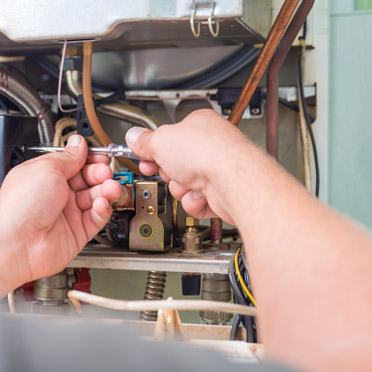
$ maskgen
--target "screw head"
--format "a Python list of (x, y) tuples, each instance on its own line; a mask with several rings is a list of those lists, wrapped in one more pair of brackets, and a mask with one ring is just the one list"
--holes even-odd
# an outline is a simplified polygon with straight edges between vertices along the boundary
[(149, 199), (151, 196), (151, 192), (148, 190), (144, 190), (142, 194), (143, 198), (145, 199)]
[(156, 211), (154, 207), (152, 206), (148, 206), (147, 211), (148, 214), (151, 215), (155, 214), (155, 210)]
[(152, 228), (151, 226), (147, 224), (144, 224), (141, 226), (139, 231), (141, 236), (147, 238), (151, 236), (152, 234)]

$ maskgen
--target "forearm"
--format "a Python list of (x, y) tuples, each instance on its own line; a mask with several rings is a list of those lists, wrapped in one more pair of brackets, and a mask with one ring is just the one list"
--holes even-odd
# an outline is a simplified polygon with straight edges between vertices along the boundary
[[(366, 341), (372, 331), (372, 323), (369, 319), (372, 308), (372, 287), (370, 277), (372, 270), (372, 241), (369, 234), (352, 223), (320, 203), (290, 176), (253, 145), (249, 145), (241, 154), (239, 160), (239, 172), (231, 182), (232, 186), (228, 193), (224, 192), (220, 194), (231, 207), (231, 214), (242, 235), (249, 263), (256, 299), (258, 303), (263, 337), (267, 348), (270, 354), (311, 367), (316, 367), (314, 363), (324, 358), (330, 358), (332, 353), (326, 346), (335, 345), (336, 340), (343, 354), (355, 344), (353, 336), (365, 335)], [(345, 337), (346, 328), (348, 337)]]

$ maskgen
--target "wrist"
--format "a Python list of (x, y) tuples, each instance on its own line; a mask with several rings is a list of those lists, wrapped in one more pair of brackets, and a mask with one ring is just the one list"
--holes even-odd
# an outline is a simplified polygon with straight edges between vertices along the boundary
[(18, 231), (18, 227), (16, 223), (7, 212), (0, 200), (1, 209), (0, 218), (1, 223), (0, 228), (0, 237), (1, 235), (0, 246), (0, 296), (4, 296), (4, 295), (20, 286), (29, 280), (29, 270), (27, 258), (27, 249), (21, 239), (20, 239), (22, 232)]

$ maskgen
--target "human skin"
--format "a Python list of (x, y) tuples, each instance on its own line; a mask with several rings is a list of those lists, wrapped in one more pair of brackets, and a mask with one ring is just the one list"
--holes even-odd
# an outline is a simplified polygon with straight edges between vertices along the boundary
[(141, 162), (140, 169), (146, 176), (159, 172), (163, 179), (169, 183), (172, 194), (181, 201), (185, 210), (197, 218), (207, 218), (217, 216), (238, 227), (243, 240), (255, 296), (258, 304), (260, 330), (265, 347), (267, 357), (301, 369), (312, 371), (368, 371), (372, 363), (372, 240), (369, 232), (322, 204), (273, 160), (228, 122), (211, 110), (200, 110), (191, 114), (179, 124), (161, 127), (154, 132), (140, 128), (132, 128), (127, 135), (127, 142), (134, 152), (146, 160)]
[(70, 137), (66, 148), (63, 153), (55, 153), (44, 155), (23, 163), (10, 171), (4, 181), (0, 190), (0, 251), (0, 292), (1, 296), (29, 281), (55, 274), (66, 267), (80, 251), (104, 226), (112, 213), (111, 204), (120, 196), (120, 186), (113, 180), (108, 157), (96, 155), (87, 157), (87, 143), (81, 136), (74, 135)]

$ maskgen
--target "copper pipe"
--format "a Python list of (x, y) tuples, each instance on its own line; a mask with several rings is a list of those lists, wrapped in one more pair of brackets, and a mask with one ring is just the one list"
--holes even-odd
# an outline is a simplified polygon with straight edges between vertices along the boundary
[(222, 220), (219, 218), (212, 218), (211, 221), (211, 227), (210, 231), (211, 237), (211, 242), (217, 244), (221, 243), (222, 241), (222, 232), (223, 234), (222, 225)]
[[(247, 80), (229, 117), (229, 121), (237, 127), (249, 103), (262, 77), (265, 72), (276, 49), (292, 17), (299, 2), (299, 0), (286, 0), (281, 9), (260, 52), (252, 71)], [(211, 219), (211, 241), (220, 241), (222, 238), (222, 220), (218, 219)], [(213, 228), (216, 228), (216, 238), (213, 237)], [(220, 238), (218, 232), (220, 228)]]
[[(83, 47), (83, 80), (82, 78), (84, 107), (90, 124), (94, 132), (98, 138), (103, 144), (107, 146), (112, 142), (110, 138), (106, 133), (102, 127), (96, 114), (93, 101), (91, 82), (92, 63), (93, 47), (92, 42), (84, 42)], [(127, 168), (137, 174), (141, 174), (138, 167), (135, 163), (128, 159), (123, 157), (116, 158)]]
[(271, 59), (290, 21), (299, 2), (299, 0), (286, 0), (281, 9), (274, 23), (257, 59), (252, 71), (245, 84), (236, 103), (235, 104), (229, 118), (229, 120), (233, 125), (238, 126), (245, 110), (249, 104), (253, 94), (257, 87), (270, 62)]
[(303, 0), (283, 37), (270, 65), (267, 76), (267, 105), (266, 128), (266, 144), (267, 152), (274, 157), (278, 159), (278, 107), (279, 103), (278, 94), (278, 73), (294, 42), (306, 19), (314, 4), (314, 0)]

